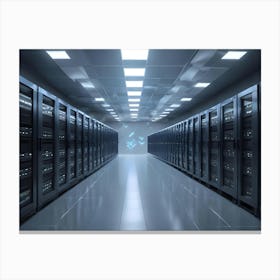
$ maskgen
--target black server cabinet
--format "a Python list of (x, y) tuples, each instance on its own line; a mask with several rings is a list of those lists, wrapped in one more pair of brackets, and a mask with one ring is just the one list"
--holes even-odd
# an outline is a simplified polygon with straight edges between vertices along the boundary
[(185, 171), (186, 169), (186, 165), (187, 167), (186, 160), (186, 142), (187, 138), (186, 133), (187, 130), (186, 129), (187, 122), (185, 120), (182, 124), (182, 167)]
[(239, 201), (245, 203), (253, 208), (256, 213), (259, 210), (260, 188), (259, 151), (259, 96), (258, 98), (259, 92), (258, 86), (254, 86), (238, 94), (238, 129), (239, 133), (238, 136), (239, 156), (238, 160), (239, 172), (239, 186), (238, 195)]
[(94, 161), (94, 169), (96, 169), (97, 168), (99, 163), (98, 160), (98, 125), (96, 121), (94, 121), (93, 138), (94, 139), (93, 143), (94, 153), (93, 157)]
[(69, 111), (67, 107), (67, 106), (68, 105), (60, 100), (58, 102), (58, 139), (56, 137), (56, 144), (58, 148), (58, 190), (59, 192), (63, 191), (67, 188), (68, 176), (69, 169), (68, 168), (68, 149), (67, 151), (68, 143), (68, 117)]
[(187, 171), (192, 174), (193, 172), (193, 119), (191, 118), (187, 120)]
[(209, 110), (209, 184), (210, 184), (220, 189), (220, 106), (218, 105)]
[(178, 129), (178, 141), (177, 145), (178, 153), (178, 165), (181, 169), (183, 166), (183, 162), (182, 164), (183, 159), (182, 155), (183, 143), (182, 145), (183, 140), (183, 136), (182, 132), (183, 128), (183, 123), (179, 123), (177, 127)]
[(35, 213), (37, 204), (37, 140), (37, 120), (36, 116), (37, 110), (37, 86), (21, 77), (20, 76), (19, 92), (20, 124), (19, 135), (20, 141), (19, 170), (20, 186), (19, 194), (20, 216), (20, 220), (23, 221), (29, 216)]
[(89, 119), (89, 168), (90, 172), (93, 171), (94, 167), (93, 156), (94, 156), (93, 141), (93, 137), (94, 121), (91, 119)]
[(77, 136), (76, 129), (77, 114), (76, 110), (72, 109), (70, 109), (70, 123), (69, 150), (68, 148), (70, 160), (69, 162), (70, 170), (70, 181), (74, 181), (77, 177), (77, 171), (76, 164), (77, 160), (76, 159), (77, 155), (76, 151), (77, 141), (76, 134)]
[(87, 175), (89, 172), (89, 117), (85, 116), (84, 115), (83, 136), (83, 170), (85, 175)]
[(201, 145), (200, 123), (200, 120), (199, 115), (197, 115), (193, 117), (193, 175), (199, 178), (201, 177), (201, 161), (200, 157), (201, 149), (200, 147)]
[(82, 177), (84, 172), (83, 171), (83, 145), (82, 147), (83, 141), (83, 115), (82, 113), (78, 111), (77, 116), (77, 152), (76, 150), (77, 156), (77, 177), (78, 179)]
[(56, 197), (57, 193), (57, 176), (56, 167), (58, 166), (57, 147), (55, 144), (56, 140), (57, 131), (56, 120), (57, 105), (56, 98), (43, 89), (39, 87), (38, 102), (38, 139), (39, 145), (38, 168), (38, 208), (40, 208), (50, 201)]
[(237, 149), (236, 151), (237, 143), (237, 106), (236, 97), (233, 97), (221, 103), (221, 166), (221, 190), (230, 195), (235, 199), (237, 199), (237, 190), (238, 192), (237, 183)]
[(208, 166), (209, 158), (209, 152), (208, 148), (209, 142), (209, 120), (207, 111), (200, 114), (200, 120), (201, 126), (200, 124), (201, 132), (201, 138), (200, 136), (201, 142), (201, 154), (200, 152), (201, 160), (201, 180), (205, 181), (203, 182), (208, 182), (209, 172), (209, 164)]
[(102, 124), (100, 124), (100, 164), (101, 166), (104, 162), (104, 125)]

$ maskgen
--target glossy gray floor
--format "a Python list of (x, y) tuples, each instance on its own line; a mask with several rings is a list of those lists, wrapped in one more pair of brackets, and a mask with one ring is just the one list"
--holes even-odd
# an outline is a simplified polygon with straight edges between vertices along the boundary
[(260, 220), (231, 202), (175, 169), (150, 155), (119, 155), (118, 157), (47, 206), (21, 226), (21, 230), (102, 230), (106, 231), (115, 230), (131, 230), (136, 231), (140, 230), (163, 231), (176, 230), (260, 230)]

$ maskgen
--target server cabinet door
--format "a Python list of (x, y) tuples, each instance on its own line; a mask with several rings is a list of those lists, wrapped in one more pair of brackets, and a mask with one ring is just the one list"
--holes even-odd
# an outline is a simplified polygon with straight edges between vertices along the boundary
[(93, 162), (93, 132), (94, 122), (91, 118), (89, 121), (89, 170), (92, 171), (93, 169), (93, 165), (94, 167)]
[(209, 142), (209, 121), (208, 114), (209, 113), (205, 112), (200, 115), (201, 125), (201, 179), (206, 182), (208, 181), (209, 173), (209, 164), (208, 166), (209, 158), (208, 144)]
[(85, 175), (88, 174), (89, 168), (89, 118), (85, 116), (84, 115), (83, 138), (83, 170)]
[(19, 92), (20, 126), (19, 134), (20, 140), (20, 152), (19, 159), (20, 163), (19, 178), (20, 183), (19, 194), (20, 218), (21, 222), (36, 211), (37, 201), (37, 163), (37, 143), (36, 139), (37, 135), (37, 124), (36, 120), (37, 106), (37, 87), (28, 81), (20, 77)]
[(99, 163), (98, 160), (98, 124), (95, 120), (94, 122), (94, 126), (93, 137), (94, 141), (93, 145), (94, 151), (94, 169), (96, 169), (97, 168)]
[(221, 189), (228, 194), (237, 200), (237, 153), (236, 149), (237, 141), (237, 111), (236, 96), (225, 101), (221, 105)]
[(187, 171), (192, 174), (193, 172), (193, 119), (191, 118), (187, 120), (188, 125), (188, 129), (187, 142)]
[(102, 165), (104, 162), (104, 125), (101, 124), (100, 127), (100, 139), (101, 137), (100, 144), (100, 159)]
[(77, 177), (80, 178), (82, 177), (84, 172), (83, 171), (83, 114), (79, 112), (77, 114)]
[(58, 115), (58, 159), (58, 187), (59, 191), (64, 190), (67, 186), (66, 187), (67, 179), (68, 161), (67, 159), (68, 157), (67, 142), (68, 135), (67, 130), (67, 122), (69, 110), (67, 110), (67, 105), (63, 103), (59, 102), (58, 109), (59, 110)]
[(58, 165), (58, 157), (56, 151), (55, 138), (56, 140), (56, 124), (57, 104), (58, 104), (53, 96), (49, 94), (43, 89), (39, 88), (38, 103), (38, 125), (39, 145), (38, 168), (38, 207), (40, 208), (55, 197), (57, 194), (57, 172), (56, 168)]
[(238, 165), (239, 167), (239, 200), (254, 208), (257, 213), (259, 206), (258, 204), (260, 192), (259, 185), (259, 172), (260, 174), (259, 165), (259, 134), (258, 127), (259, 125), (258, 120), (259, 116), (258, 93), (258, 86), (254, 86), (238, 94), (238, 113), (239, 149)]
[(194, 125), (193, 134), (194, 132), (193, 141), (193, 162), (194, 164), (193, 169), (193, 173), (196, 177), (200, 177), (201, 175), (201, 165), (200, 156), (201, 150), (200, 145), (201, 147), (201, 141), (200, 136), (201, 138), (200, 131), (200, 120), (199, 115), (198, 115), (193, 118), (193, 127)]
[(209, 110), (209, 183), (214, 186), (218, 188), (220, 188), (220, 108), (221, 107), (217, 106)]
[(77, 142), (77, 132), (76, 134), (77, 128), (77, 124), (76, 126), (77, 118), (77, 113), (75, 110), (71, 109), (70, 112), (70, 130), (69, 149), (69, 155), (70, 159), (69, 163), (70, 167), (70, 180), (74, 180), (77, 176), (77, 166), (76, 168), (77, 156), (76, 150)]
[(185, 171), (186, 169), (186, 153), (185, 155), (186, 151), (186, 122), (185, 120), (182, 124), (182, 145), (181, 143), (182, 147), (182, 167)]

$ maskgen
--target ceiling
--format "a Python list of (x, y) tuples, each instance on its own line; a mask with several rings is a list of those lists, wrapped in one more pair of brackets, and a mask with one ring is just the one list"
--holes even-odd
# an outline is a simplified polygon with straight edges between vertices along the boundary
[[(112, 108), (122, 121), (148, 121), (154, 120), (167, 108), (174, 104), (179, 104), (180, 108), (175, 108), (168, 116), (164, 117), (159, 121), (167, 121), (181, 116), (187, 111), (192, 109), (205, 98), (209, 98), (237, 80), (258, 70), (260, 66), (260, 50), (245, 50), (248, 52), (239, 60), (221, 60), (228, 50), (158, 50), (150, 49), (147, 60), (122, 60), (121, 51), (116, 49), (92, 50), (65, 50), (71, 59), (64, 59), (54, 60), (43, 50), (20, 50), (20, 66), (21, 74), (24, 70), (33, 72), (78, 108), (99, 120), (102, 115), (102, 121), (107, 122), (116, 121), (106, 109)], [(143, 88), (133, 88), (128, 90), (141, 90), (142, 94), (137, 119), (131, 119), (126, 86), (126, 80), (143, 80)], [(145, 77), (125, 77), (123, 68), (145, 68)], [(197, 82), (206, 82), (211, 84), (205, 88), (193, 87)], [(93, 83), (94, 88), (85, 88), (80, 84), (85, 81)], [(181, 102), (182, 97), (189, 97), (193, 99), (189, 102)], [(95, 101), (96, 96), (104, 98), (106, 102), (99, 102)], [(109, 107), (102, 107), (106, 103)]]

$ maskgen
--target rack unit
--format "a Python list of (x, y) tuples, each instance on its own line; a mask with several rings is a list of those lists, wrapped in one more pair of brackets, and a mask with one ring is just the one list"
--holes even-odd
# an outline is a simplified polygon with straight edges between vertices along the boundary
[[(183, 121), (149, 136), (148, 137), (148, 152), (154, 155), (179, 169), (208, 186), (210, 186), (236, 203), (243, 205), (257, 216), (260, 216), (260, 90), (258, 84), (251, 87), (215, 106)], [(174, 137), (179, 140), (173, 141)]]
[(61, 100), (55, 96), (20, 76), (20, 91), (19, 95), (20, 117), (20, 199), (20, 221), (22, 222), (37, 211), (56, 198), (58, 195), (72, 187), (87, 176), (107, 163), (118, 153), (118, 135), (116, 131), (94, 119)]

